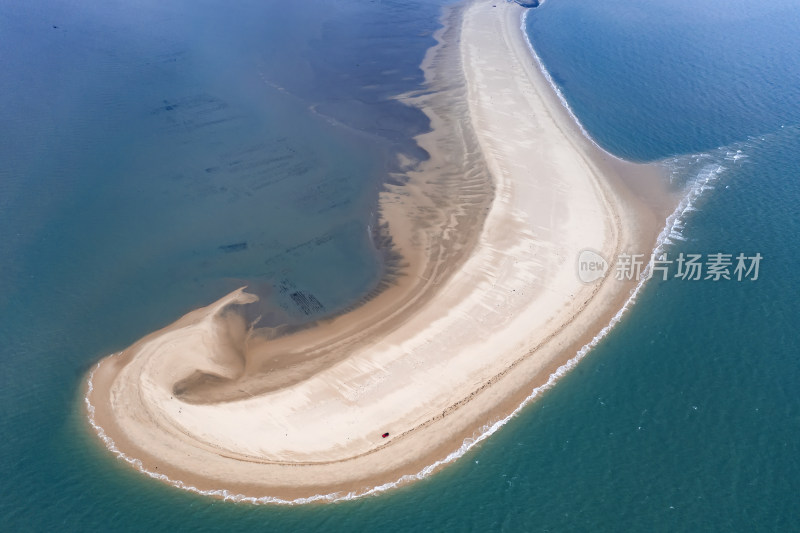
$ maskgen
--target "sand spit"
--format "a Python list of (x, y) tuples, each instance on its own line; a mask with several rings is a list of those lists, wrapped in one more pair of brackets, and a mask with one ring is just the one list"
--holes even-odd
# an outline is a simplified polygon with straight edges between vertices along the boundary
[(403, 97), (429, 114), (434, 129), (417, 140), (432, 156), (418, 166), (408, 162), (403, 186), (390, 186), (380, 199), (382, 217), (406, 265), (393, 284), (358, 308), (308, 329), (277, 337), (251, 328), (239, 311), (255, 299), (242, 288), (146, 337), (124, 351), (102, 360), (91, 373), (86, 400), (92, 425), (108, 447), (142, 471), (185, 489), (242, 501), (299, 502), (357, 497), (421, 477), (461, 454), (467, 445), (517, 409), (536, 387), (552, 383), (552, 375), (598, 334), (628, 301), (637, 282), (619, 282), (610, 277), (592, 284), (581, 283), (576, 271), (578, 254), (588, 248), (612, 260), (619, 252), (649, 253), (676, 200), (661, 190), (655, 168), (619, 162), (585, 138), (536, 65), (520, 27), (522, 8), (512, 3), (475, 1), (449, 9), (437, 44), (423, 63), (431, 92)]

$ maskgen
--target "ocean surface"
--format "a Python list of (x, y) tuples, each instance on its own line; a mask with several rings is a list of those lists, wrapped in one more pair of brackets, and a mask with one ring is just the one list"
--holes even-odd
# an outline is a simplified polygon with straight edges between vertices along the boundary
[[(788, 531), (800, 528), (800, 336), (798, 332), (800, 149), (800, 8), (796, 1), (684, 0), (669, 2), (550, 0), (530, 13), (525, 24), (532, 42), (570, 107), (599, 145), (621, 157), (667, 165), (674, 180), (699, 192), (666, 243), (666, 252), (762, 255), (758, 280), (651, 281), (618, 326), (566, 378), (455, 464), (418, 483), (374, 497), (328, 505), (258, 507), (203, 498), (147, 479), (105, 452), (86, 428), (82, 403), (84, 373), (101, 357), (246, 283), (260, 293), (274, 321), (307, 321), (350, 306), (375, 286), (382, 274), (382, 256), (369, 239), (379, 191), (399, 153), (424, 158), (411, 139), (430, 127), (424, 115), (393, 98), (422, 87), (421, 59), (432, 41), (443, 0), (354, 0), (287, 2), (273, 0), (80, 3), (46, 0), (0, 7), (0, 335), (0, 528), (9, 531)], [(291, 294), (312, 295), (319, 305), (300, 307)]]

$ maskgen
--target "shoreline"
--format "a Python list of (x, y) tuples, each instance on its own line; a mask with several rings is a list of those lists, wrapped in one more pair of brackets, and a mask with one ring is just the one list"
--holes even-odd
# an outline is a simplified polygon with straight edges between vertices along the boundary
[[(433, 156), (417, 170), (409, 168), (410, 181), (381, 195), (382, 214), (408, 266), (399, 282), (354, 311), (292, 336), (264, 340), (248, 338), (246, 325), (225, 310), (229, 304), (249, 302), (240, 290), (142, 339), (119, 355), (103, 359), (90, 374), (86, 402), (94, 430), (113, 440), (104, 444), (140, 461), (133, 466), (178, 487), (236, 501), (286, 503), (353, 498), (423, 477), (460, 456), (497, 429), (586, 354), (628, 306), (644, 283), (617, 283), (610, 277), (594, 286), (581, 285), (574, 272), (575, 249), (594, 247), (613, 259), (619, 251), (648, 252), (655, 247), (673, 201), (654, 185), (631, 187), (641, 173), (654, 173), (653, 166), (614, 161), (582, 134), (538, 68), (520, 26), (521, 7), (474, 2), (452, 8), (438, 44), (422, 63), (435, 89), (430, 96), (408, 97), (431, 115), (433, 131), (418, 140)], [(204, 369), (232, 380), (230, 388), (197, 386), (197, 397), (215, 397), (214, 402), (183, 402), (163, 394), (197, 367), (197, 361), (178, 358), (179, 366), (163, 357), (177, 342), (204, 349), (220, 339), (246, 347), (245, 361), (209, 356)], [(295, 430), (290, 414), (330, 431), (327, 444), (299, 435), (291, 448), (254, 443), (251, 430), (232, 429), (235, 442), (225, 441), (225, 429), (207, 438), (207, 420), (244, 422), (255, 414), (258, 421), (283, 404), (286, 416), (275, 424)], [(246, 374), (250, 350), (286, 350), (288, 359), (312, 345), (324, 361), (298, 371), (296, 360), (268, 371), (282, 376), (265, 385), (262, 373)], [(352, 408), (358, 421), (335, 419), (360, 441), (349, 445), (342, 430), (326, 428), (342, 409), (316, 407), (327, 403)], [(400, 411), (389, 440), (381, 440), (378, 422), (391, 412)], [(465, 87), (444, 79), (455, 54), (464, 73)], [(452, 386), (437, 395), (432, 390), (448, 381), (452, 371)], [(448, 162), (454, 148), (467, 162)], [(552, 149), (535, 157), (526, 155), (541, 146)], [(454, 147), (451, 132), (459, 130), (461, 147)], [(256, 399), (234, 395), (233, 386)], [(462, 204), (448, 203), (454, 190)], [(531, 111), (531, 120), (518, 120), (525, 110)], [(360, 419), (371, 420), (365, 435)], [(475, 169), (466, 181), (460, 172)], [(291, 388), (307, 387), (298, 397)], [(303, 398), (319, 398), (309, 407)], [(181, 421), (185, 410), (194, 420)], [(442, 356), (443, 347), (456, 353)], [(257, 435), (271, 435), (269, 427)]]

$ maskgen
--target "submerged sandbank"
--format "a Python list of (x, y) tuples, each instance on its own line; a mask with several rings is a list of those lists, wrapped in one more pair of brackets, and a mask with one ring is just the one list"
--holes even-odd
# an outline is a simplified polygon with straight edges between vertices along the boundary
[(225, 497), (288, 501), (322, 495), (356, 495), (418, 477), (495, 421), (504, 418), (605, 326), (627, 300), (636, 281), (622, 283), (612, 278), (585, 285), (575, 273), (579, 252), (589, 248), (610, 259), (622, 252), (649, 253), (674, 201), (660, 188), (654, 167), (619, 162), (585, 138), (538, 69), (519, 26), (522, 8), (514, 4), (477, 1), (448, 10), (439, 41), (423, 63), (432, 92), (404, 97), (429, 115), (434, 129), (417, 140), (432, 156), (427, 162), (406, 165), (407, 184), (387, 187), (380, 200), (383, 219), (405, 266), (385, 290), (352, 311), (286, 336), (252, 328), (238, 310), (255, 299), (241, 289), (145, 338), (119, 354), (103, 359), (92, 373), (87, 399), (92, 423), (111, 449), (152, 475), (179, 486)]

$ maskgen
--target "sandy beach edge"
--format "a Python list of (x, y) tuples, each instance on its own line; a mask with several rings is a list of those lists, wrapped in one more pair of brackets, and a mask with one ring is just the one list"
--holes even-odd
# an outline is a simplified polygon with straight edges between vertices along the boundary
[[(115, 425), (112, 412), (102, 412), (103, 406), (93, 400), (103, 378), (112, 377), (114, 365), (99, 363), (89, 376), (85, 401), (92, 425), (110, 450), (147, 474), (181, 488), (236, 501), (259, 503), (303, 503), (313, 501), (333, 501), (373, 494), (426, 476), (440, 467), (455, 460), (498, 429), (528, 403), (570, 369), (608, 332), (634, 300), (643, 283), (632, 281), (616, 286), (605, 282), (594, 289), (586, 303), (571, 311), (570, 325), (579, 314), (583, 322), (577, 333), (563, 339), (558, 349), (559, 355), (529, 366), (530, 358), (523, 357), (512, 360), (475, 390), (479, 398), (456, 408), (452, 414), (461, 413), (461, 420), (453, 424), (443, 417), (428, 424), (435, 426), (437, 434), (446, 434), (446, 438), (435, 439), (424, 450), (416, 449), (411, 459), (390, 463), (390, 468), (373, 475), (368, 472), (363, 476), (340, 483), (307, 483), (294, 487), (278, 484), (224, 483), (189, 472), (162, 466), (159, 472), (149, 466), (160, 462), (157, 457), (127, 455), (123, 450), (139, 448), (134, 444), (125, 442), (125, 431)], [(601, 151), (586, 138), (553, 91), (530, 56), (530, 70), (526, 74), (539, 93), (549, 100), (549, 109), (559, 128), (609, 183), (600, 184), (618, 218), (612, 223), (617, 236), (609, 251), (648, 252), (659, 245), (659, 231), (663, 232), (665, 219), (671, 210), (664, 207), (674, 200), (659, 203), (658, 193), (644, 193), (629, 184), (638, 180), (630, 176), (654, 171), (646, 166), (626, 164)], [(520, 30), (521, 9), (504, 5), (505, 13), (500, 21), (506, 43), (520, 53), (520, 48), (529, 44)], [(463, 12), (480, 2), (454, 8), (448, 16), (460, 24)], [(463, 31), (460, 44), (444, 43), (450, 46), (470, 46), (470, 35)], [(386, 217), (391, 221), (398, 217), (390, 213)], [(473, 228), (480, 232), (481, 224)], [(141, 342), (162, 332), (156, 332)]]

